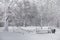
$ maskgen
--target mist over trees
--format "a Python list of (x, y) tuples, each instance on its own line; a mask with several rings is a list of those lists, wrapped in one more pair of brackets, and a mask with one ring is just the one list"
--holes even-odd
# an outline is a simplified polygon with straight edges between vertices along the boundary
[[(59, 27), (60, 25), (60, 9), (59, 0), (0, 0), (0, 24), (2, 21), (2, 23), (8, 26), (52, 26)], [(6, 21), (7, 20), (9, 21)], [(3, 22), (4, 22), (5, 23), (3, 23)], [(6, 24), (7, 23), (9, 24)]]

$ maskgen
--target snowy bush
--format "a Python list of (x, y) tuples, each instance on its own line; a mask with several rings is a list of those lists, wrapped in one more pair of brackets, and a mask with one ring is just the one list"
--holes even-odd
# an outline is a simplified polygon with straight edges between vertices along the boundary
[(11, 32), (13, 32), (17, 30), (17, 27), (8, 27), (8, 31)]

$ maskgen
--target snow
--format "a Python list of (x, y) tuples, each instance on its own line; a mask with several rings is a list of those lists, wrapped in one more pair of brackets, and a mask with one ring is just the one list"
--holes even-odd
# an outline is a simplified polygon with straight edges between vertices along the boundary
[[(56, 33), (54, 34), (50, 33), (52, 34), (40, 34), (32, 33), (28, 33), (24, 32), (24, 34), (15, 32), (0, 32), (0, 40), (60, 40), (60, 29), (56, 29)], [(23, 32), (23, 31), (22, 30), (22, 32)]]

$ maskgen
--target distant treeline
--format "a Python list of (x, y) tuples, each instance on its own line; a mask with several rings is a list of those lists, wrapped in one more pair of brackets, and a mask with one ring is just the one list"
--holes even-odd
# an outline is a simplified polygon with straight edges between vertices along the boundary
[[(1, 0), (2, 3), (0, 5), (1, 5), (0, 8), (1, 11), (0, 12), (1, 15), (0, 16), (1, 18), (0, 19), (4, 21), (8, 21), (8, 26), (54, 26), (59, 27), (60, 25), (60, 13), (59, 15), (60, 11), (58, 11), (60, 8), (57, 4), (58, 2), (53, 1), (55, 0), (50, 1), (52, 0), (45, 0), (47, 1), (39, 0), (41, 1), (37, 0), (36, 1), (32, 0), (32, 2), (29, 0), (20, 0), (22, 1), (16, 0), (9, 1), (11, 0), (3, 2)], [(1, 23), (0, 26), (2, 25), (3, 27), (4, 23)], [(5, 19), (3, 18), (7, 18), (7, 20)], [(7, 14), (6, 15), (6, 16), (3, 15)], [(43, 4), (43, 2), (44, 2), (44, 3)], [(4, 4), (4, 5), (3, 6), (3, 4)]]

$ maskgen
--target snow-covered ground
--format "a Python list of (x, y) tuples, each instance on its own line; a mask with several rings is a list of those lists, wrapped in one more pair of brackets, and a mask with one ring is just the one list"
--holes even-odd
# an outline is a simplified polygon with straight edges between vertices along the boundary
[(21, 32), (23, 33), (19, 32), (0, 32), (0, 40), (60, 40), (60, 29), (56, 29), (56, 33), (54, 34), (50, 33), (52, 34), (41, 34), (31, 33), (23, 31)]

